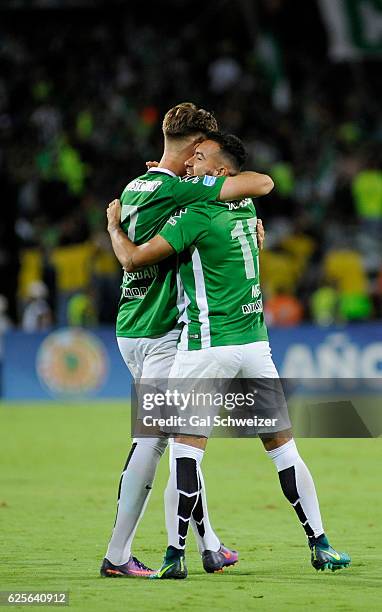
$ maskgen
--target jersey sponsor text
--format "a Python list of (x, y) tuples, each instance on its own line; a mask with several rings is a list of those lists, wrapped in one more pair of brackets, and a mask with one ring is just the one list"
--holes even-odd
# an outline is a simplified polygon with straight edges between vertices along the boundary
[(228, 202), (225, 204), (228, 206), (229, 210), (238, 210), (238, 209), (246, 207), (253, 203), (251, 198), (246, 198), (240, 201)]
[(154, 279), (157, 275), (159, 271), (159, 265), (153, 265), (144, 269), (134, 272), (124, 272), (123, 281), (124, 285), (132, 281), (148, 279)]
[(122, 294), (124, 298), (131, 299), (143, 299), (147, 293), (148, 289), (147, 287), (122, 287)]
[(255, 301), (257, 302), (253, 302), (246, 304), (242, 305), (242, 310), (243, 314), (247, 315), (245, 314), (261, 313), (263, 310), (262, 298)]

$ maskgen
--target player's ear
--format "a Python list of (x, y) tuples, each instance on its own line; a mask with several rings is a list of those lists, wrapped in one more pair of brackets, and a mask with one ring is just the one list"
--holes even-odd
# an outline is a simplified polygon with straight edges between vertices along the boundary
[(215, 169), (214, 174), (214, 176), (229, 176), (229, 172), (227, 168), (225, 166), (221, 166), (221, 167)]

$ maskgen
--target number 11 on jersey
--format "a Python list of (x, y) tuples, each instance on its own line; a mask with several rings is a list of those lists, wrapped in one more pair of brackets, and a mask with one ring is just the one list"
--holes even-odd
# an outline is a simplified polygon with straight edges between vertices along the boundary
[[(246, 277), (248, 279), (255, 279), (257, 275), (258, 265), (258, 254), (254, 255), (250, 241), (248, 239), (247, 234), (251, 235), (251, 240), (256, 251), (257, 251), (257, 241), (256, 230), (257, 218), (253, 217), (246, 220), (238, 220), (236, 223), (234, 228), (231, 232), (232, 239), (238, 239), (240, 244), (244, 262)], [(245, 223), (247, 227), (247, 231), (243, 228)]]

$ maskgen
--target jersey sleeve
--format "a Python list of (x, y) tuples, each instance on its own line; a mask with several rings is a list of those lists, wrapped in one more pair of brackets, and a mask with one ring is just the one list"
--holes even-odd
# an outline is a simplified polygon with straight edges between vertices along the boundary
[(185, 177), (179, 180), (173, 187), (173, 196), (179, 207), (183, 207), (195, 202), (211, 202), (219, 200), (221, 189), (226, 177), (215, 177), (208, 175), (198, 177)]
[(174, 249), (178, 253), (184, 250), (199, 240), (206, 236), (209, 230), (211, 219), (204, 203), (200, 202), (191, 205), (184, 209), (180, 209), (170, 217), (162, 229), (159, 233)]

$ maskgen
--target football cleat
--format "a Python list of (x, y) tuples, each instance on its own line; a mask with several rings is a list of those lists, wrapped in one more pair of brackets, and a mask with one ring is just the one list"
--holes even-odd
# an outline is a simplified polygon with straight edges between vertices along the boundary
[(131, 556), (125, 564), (119, 566), (112, 564), (106, 557), (103, 561), (100, 571), (100, 575), (103, 577), (115, 578), (132, 577), (136, 577), (147, 578), (154, 574), (156, 570), (151, 569), (146, 566), (135, 557)]
[(185, 562), (185, 555), (184, 550), (180, 550), (172, 546), (169, 546), (166, 551), (162, 565), (160, 569), (150, 576), (150, 579), (183, 579), (187, 577), (187, 568)]
[(238, 552), (231, 550), (227, 548), (222, 544), (218, 551), (205, 550), (202, 554), (202, 561), (204, 569), (207, 573), (211, 573), (222, 572), (226, 566), (227, 567), (232, 566), (238, 562)]
[(344, 568), (349, 567), (351, 560), (350, 556), (346, 553), (342, 552), (338, 552), (330, 546), (326, 536), (320, 536), (311, 547), (311, 562), (313, 567), (318, 571), (323, 571), (327, 569), (334, 571)]

